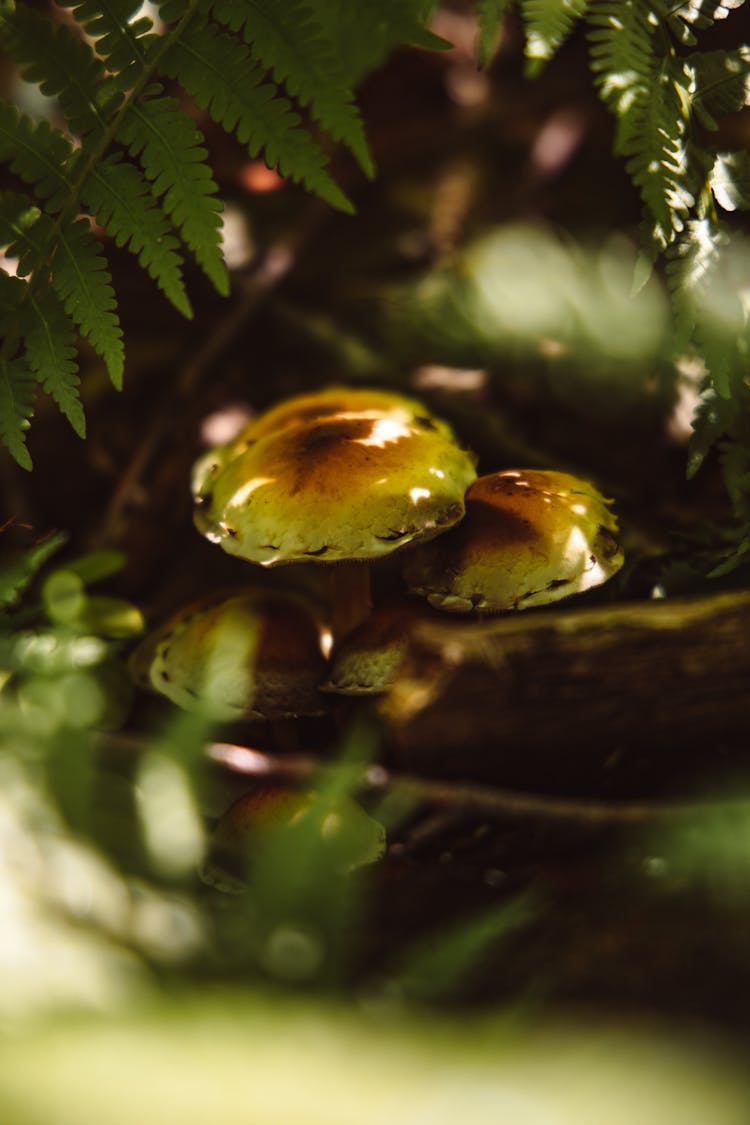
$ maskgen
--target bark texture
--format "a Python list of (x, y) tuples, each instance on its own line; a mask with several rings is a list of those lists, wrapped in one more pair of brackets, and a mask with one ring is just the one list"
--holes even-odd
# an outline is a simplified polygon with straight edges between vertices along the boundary
[(691, 757), (735, 756), (745, 743), (750, 715), (750, 594), (733, 592), (705, 598), (632, 603), (614, 607), (544, 611), (465, 625), (450, 619), (416, 628), (398, 681), (382, 705), (398, 760), (412, 768), (455, 776), (521, 781), (537, 780), (541, 772), (552, 789), (575, 788), (575, 776), (599, 776), (627, 758), (632, 782), (634, 763), (648, 759), (652, 778), (656, 754), (686, 762)]

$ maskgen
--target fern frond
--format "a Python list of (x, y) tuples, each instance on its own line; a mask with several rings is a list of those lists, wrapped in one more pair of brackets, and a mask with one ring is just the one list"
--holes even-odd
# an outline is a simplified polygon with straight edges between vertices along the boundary
[(739, 111), (750, 102), (750, 47), (744, 46), (732, 51), (697, 52), (688, 56), (687, 61), (692, 68), (694, 76), (694, 89), (692, 95), (692, 106), (703, 125), (712, 130), (718, 127), (717, 118)]
[(302, 128), (287, 99), (277, 96), (275, 86), (263, 81), (263, 70), (253, 62), (248, 49), (244, 44), (207, 24), (190, 30), (172, 44), (161, 60), (161, 68), (164, 73), (177, 79), (201, 108), (207, 108), (212, 118), (230, 132), (234, 132), (253, 157), (262, 151), (267, 163), (278, 166), (281, 174), (301, 183), (339, 209), (351, 212), (352, 207), (325, 168), (326, 158), (310, 134)]
[(591, 65), (603, 99), (617, 117), (616, 151), (626, 158), (626, 166), (645, 203), (652, 227), (652, 236), (659, 249), (667, 247), (682, 229), (695, 201), (694, 189), (696, 178), (691, 162), (692, 153), (687, 135), (690, 107), (691, 70), (670, 44), (657, 43), (656, 33), (664, 19), (664, 0), (627, 0), (623, 3), (606, 0), (590, 10)]
[(61, 230), (51, 270), (52, 284), (66, 311), (105, 362), (114, 387), (121, 388), (124, 365), (124, 350), (119, 319), (116, 313), (116, 300), (100, 244), (91, 232), (88, 222), (81, 218)]
[(75, 17), (94, 42), (97, 55), (105, 61), (108, 71), (116, 77), (116, 85), (121, 90), (127, 90), (138, 76), (148, 67), (148, 51), (155, 41), (152, 19), (144, 15), (134, 18), (143, 6), (140, 0), (58, 0), (65, 7), (75, 9)]
[(216, 194), (217, 189), (206, 161), (207, 155), (200, 132), (174, 99), (166, 97), (156, 97), (133, 106), (119, 131), (117, 140), (127, 146), (133, 156), (139, 158), (156, 197), (161, 197), (161, 206), (180, 232), (185, 242), (219, 293), (228, 295), (229, 281), (222, 254), (220, 234), (220, 213), (222, 205)]
[(526, 34), (527, 73), (536, 74), (545, 62), (551, 59), (570, 33), (574, 25), (585, 13), (589, 4), (589, 0), (520, 0)]
[(694, 31), (705, 29), (718, 20), (725, 19), (733, 10), (737, 10), (744, 4), (746, 0), (687, 0), (678, 3), (669, 10), (669, 23), (671, 28), (677, 35), (681, 42), (692, 45), (696, 40)]
[(727, 231), (706, 219), (689, 222), (682, 236), (670, 254), (667, 264), (667, 274), (684, 340), (692, 339), (705, 363), (710, 377), (710, 384), (720, 397), (728, 401), (743, 383), (747, 366), (746, 316), (736, 275), (741, 272), (748, 250), (736, 238), (732, 240)]
[(52, 287), (61, 301), (68, 315), (105, 361), (113, 384), (120, 388), (124, 363), (124, 353), (120, 323), (115, 311), (116, 302), (105, 260), (100, 253), (101, 247), (84, 218), (57, 228), (49, 216), (42, 214), (24, 197), (5, 192), (0, 198), (0, 246), (7, 246), (8, 257), (18, 259), (18, 277), (32, 276), (33, 281), (43, 279), (48, 270)]
[(46, 392), (51, 396), (78, 436), (85, 437), (85, 418), (78, 391), (79, 385), (75, 332), (70, 320), (52, 290), (47, 287), (37, 298), (32, 292), (23, 307), (20, 328), (24, 340), (26, 363), (38, 378)]
[(30, 470), (33, 466), (26, 442), (26, 433), (34, 409), (35, 379), (22, 359), (8, 360), (0, 353), (0, 438), (16, 461), (24, 468)]
[(178, 250), (178, 242), (162, 212), (155, 204), (148, 183), (134, 165), (124, 162), (118, 154), (113, 154), (94, 168), (83, 186), (82, 198), (97, 220), (106, 229), (118, 246), (127, 245), (176, 308), (187, 317), (192, 317), (192, 311), (182, 280), (182, 260)]
[(450, 49), (453, 45), (430, 31), (425, 25), (432, 12), (437, 6), (437, 0), (378, 0), (377, 4), (348, 3), (341, 0), (307, 0), (309, 8), (331, 46), (347, 83), (356, 84), (368, 73), (383, 63), (394, 48), (406, 45), (432, 51)]
[(750, 209), (750, 153), (746, 151), (729, 153), (718, 153), (709, 178), (711, 188), (719, 206), (728, 211), (743, 210)]
[(7, 162), (11, 170), (33, 187), (38, 198), (47, 199), (46, 208), (54, 213), (65, 204), (70, 184), (65, 172), (73, 152), (72, 144), (64, 134), (50, 126), (46, 121), (35, 122), (7, 103), (0, 103), (0, 161)]
[(480, 67), (485, 68), (490, 64), (494, 55), (502, 24), (509, 9), (513, 6), (514, 0), (478, 0), (477, 9), (478, 21), (477, 60)]
[(37, 83), (44, 94), (58, 99), (72, 133), (82, 136), (105, 128), (114, 97), (112, 86), (106, 79), (103, 65), (86, 42), (78, 38), (63, 23), (55, 29), (51, 22), (26, 6), (17, 6), (12, 14), (4, 14), (0, 26), (0, 39), (16, 60), (25, 65), (25, 78)]
[(233, 31), (241, 30), (254, 59), (273, 74), (276, 81), (283, 84), (287, 90), (335, 140), (344, 142), (350, 149), (367, 175), (373, 176), (374, 168), (354, 95), (334, 54), (305, 0), (289, 0), (281, 6), (277, 0), (211, 0), (214, 17)]

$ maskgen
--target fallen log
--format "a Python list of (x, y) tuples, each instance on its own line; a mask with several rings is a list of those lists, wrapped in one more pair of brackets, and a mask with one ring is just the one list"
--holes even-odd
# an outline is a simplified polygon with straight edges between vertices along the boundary
[[(608, 769), (617, 761), (653, 760), (656, 753), (670, 753), (682, 761), (699, 751), (703, 760), (744, 748), (750, 724), (750, 593), (742, 591), (691, 599), (668, 599), (593, 608), (532, 612), (467, 624), (448, 619), (415, 628), (398, 679), (381, 705), (398, 762), (420, 772), (527, 783), (546, 771), (545, 783), (554, 789), (575, 789), (581, 776)], [(744, 763), (750, 763), (750, 744)]]

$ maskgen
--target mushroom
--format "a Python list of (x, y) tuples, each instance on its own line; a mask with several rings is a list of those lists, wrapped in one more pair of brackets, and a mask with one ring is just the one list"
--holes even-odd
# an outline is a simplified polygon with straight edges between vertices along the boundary
[(241, 891), (245, 889), (243, 877), (247, 859), (277, 833), (298, 832), (294, 845), (305, 843), (304, 853), (309, 853), (310, 847), (318, 848), (335, 870), (348, 872), (377, 861), (384, 854), (386, 839), (384, 826), (372, 817), (349, 795), (339, 795), (333, 800), (310, 789), (300, 790), (276, 784), (262, 786), (238, 797), (220, 817), (212, 835), (210, 851), (201, 873), (205, 881), (224, 891)]
[(479, 477), (466, 493), (466, 516), (462, 523), (432, 544), (416, 548), (406, 558), (402, 573), (409, 589), (426, 597), (431, 606), (454, 613), (493, 613), (544, 605), (602, 584), (620, 569), (624, 555), (614, 536), (618, 524), (605, 499), (592, 484), (563, 472), (512, 469)]
[(370, 615), (344, 638), (333, 650), (327, 678), (321, 685), (322, 691), (351, 696), (369, 696), (385, 693), (394, 681), (407, 650), (411, 633), (418, 624), (435, 620), (440, 614), (416, 597), (399, 596), (375, 606)]
[(316, 689), (326, 670), (319, 624), (305, 599), (290, 592), (252, 589), (219, 593), (186, 606), (142, 641), (130, 658), (130, 668), (136, 683), (163, 695), (187, 710), (204, 708), (219, 719), (279, 719), (324, 713), (326, 702)]
[(432, 417), (418, 402), (383, 392), (331, 390), (291, 400), (256, 420), (234, 443), (202, 457), (194, 472), (195, 523), (205, 536), (229, 553), (267, 567), (296, 563), (333, 563), (333, 634), (339, 638), (369, 612), (369, 572), (364, 564), (410, 544), (431, 539), (463, 519), (465, 489), (476, 477), (474, 456), (458, 447), (448, 424)]

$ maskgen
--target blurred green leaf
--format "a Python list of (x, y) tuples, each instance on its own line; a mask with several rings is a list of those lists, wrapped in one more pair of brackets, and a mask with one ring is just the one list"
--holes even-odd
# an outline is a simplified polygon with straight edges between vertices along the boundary
[(10, 608), (16, 605), (22, 595), (48, 560), (66, 543), (68, 537), (63, 533), (56, 533), (40, 542), (23, 554), (20, 559), (0, 569), (0, 607)]

